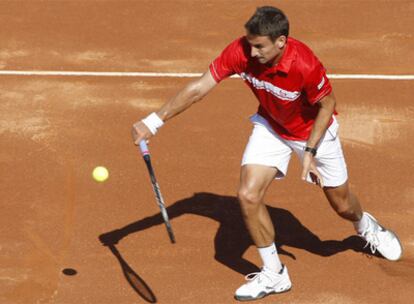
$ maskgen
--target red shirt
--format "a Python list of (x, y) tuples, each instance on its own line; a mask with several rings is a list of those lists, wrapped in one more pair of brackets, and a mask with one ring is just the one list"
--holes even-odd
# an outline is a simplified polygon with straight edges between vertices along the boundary
[(306, 45), (292, 38), (288, 38), (287, 44), (281, 59), (275, 67), (262, 64), (250, 55), (251, 47), (244, 36), (230, 43), (223, 51), (210, 65), (209, 69), (214, 79), (219, 82), (233, 74), (238, 74), (252, 90), (260, 103), (258, 113), (268, 121), (272, 127), (281, 137), (291, 140), (308, 140), (314, 122), (319, 110), (318, 101), (331, 93), (332, 88), (326, 75), (325, 69), (318, 59)]

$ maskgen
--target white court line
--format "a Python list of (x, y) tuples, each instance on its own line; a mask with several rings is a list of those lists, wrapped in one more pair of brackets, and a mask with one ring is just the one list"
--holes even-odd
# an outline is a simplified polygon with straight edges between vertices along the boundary
[[(31, 71), (9, 70), (0, 70), (0, 76), (65, 76), (88, 77), (147, 77), (170, 78), (193, 78), (200, 77), (203, 73), (174, 73), (146, 72), (105, 72), (83, 71), (37, 71), (35, 70)], [(414, 80), (414, 75), (398, 75), (364, 74), (327, 74), (328, 78), (333, 79), (345, 79), (364, 80), (362, 79), (371, 80)], [(234, 78), (239, 78), (238, 74), (231, 77)]]

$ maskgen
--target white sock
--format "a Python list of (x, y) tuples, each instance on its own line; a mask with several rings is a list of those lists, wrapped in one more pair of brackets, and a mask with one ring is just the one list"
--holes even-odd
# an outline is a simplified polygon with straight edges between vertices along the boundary
[(360, 220), (356, 222), (353, 222), (355, 230), (357, 231), (357, 233), (361, 234), (365, 231), (366, 231), (369, 226), (369, 220), (370, 220), (368, 216), (364, 213), (363, 214)]
[(264, 266), (278, 273), (282, 268), (282, 264), (279, 258), (275, 243), (273, 243), (270, 245), (271, 246), (258, 248), (259, 253), (263, 262)]

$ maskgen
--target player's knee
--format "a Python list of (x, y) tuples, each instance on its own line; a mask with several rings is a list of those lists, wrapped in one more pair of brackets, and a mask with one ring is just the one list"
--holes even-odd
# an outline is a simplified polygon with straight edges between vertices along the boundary
[(238, 198), (242, 208), (242, 210), (248, 210), (255, 209), (259, 206), (262, 201), (262, 198), (260, 194), (247, 188), (240, 188), (238, 192)]

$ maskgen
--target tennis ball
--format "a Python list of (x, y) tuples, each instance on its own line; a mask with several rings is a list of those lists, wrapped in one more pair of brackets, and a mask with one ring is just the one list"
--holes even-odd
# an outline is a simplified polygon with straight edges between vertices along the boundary
[(92, 177), (93, 177), (95, 181), (99, 182), (103, 182), (108, 179), (109, 175), (109, 173), (107, 169), (105, 167), (101, 166), (97, 166), (93, 171), (92, 173)]

